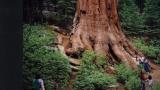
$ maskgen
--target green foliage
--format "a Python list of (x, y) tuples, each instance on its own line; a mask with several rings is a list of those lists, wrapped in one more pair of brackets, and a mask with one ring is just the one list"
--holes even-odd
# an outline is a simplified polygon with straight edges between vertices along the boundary
[(136, 34), (136, 33), (141, 31), (141, 29), (139, 29), (144, 27), (143, 21), (144, 21), (143, 17), (144, 16), (139, 13), (139, 9), (135, 3), (135, 1), (133, 0), (120, 0), (120, 4), (119, 8), (120, 12), (119, 11), (120, 17), (121, 25), (124, 31), (128, 34)]
[(94, 52), (89, 51), (85, 51), (82, 56), (83, 63), (87, 62), (90, 63), (94, 60), (96, 59), (96, 53)]
[(159, 12), (160, 6), (160, 0), (152, 1), (154, 0), (146, 0), (144, 11), (145, 17), (145, 22), (148, 26), (157, 27), (158, 24), (159, 26), (160, 20), (160, 10)]
[(116, 80), (112, 77), (108, 75), (98, 71), (94, 71), (93, 73), (93, 70), (90, 74), (83, 76), (78, 77), (77, 81), (76, 81), (74, 86), (74, 90), (105, 90), (107, 87), (108, 86), (116, 83)]
[(72, 23), (72, 21), (74, 17), (75, 12), (76, 0), (51, 0), (55, 6), (56, 7), (56, 11), (53, 13), (52, 14), (52, 19), (56, 21), (54, 22), (59, 25), (66, 26), (73, 24)]
[(159, 35), (160, 31), (160, 24), (159, 26), (160, 20), (160, 10), (159, 12), (160, 6), (160, 0), (153, 0), (155, 1), (151, 0), (147, 0), (145, 1), (144, 16), (145, 24), (147, 27), (147, 29), (148, 33), (146, 34), (150, 35), (150, 38), (155, 42), (151, 44), (158, 45), (160, 45), (160, 39), (159, 41), (160, 37)]
[(160, 33), (160, 24), (159, 26), (160, 20), (160, 10), (159, 12), (160, 6), (160, 0), (153, 0), (155, 1), (151, 0), (146, 0), (145, 3), (144, 13), (143, 11), (144, 15), (144, 22), (147, 28), (147, 30), (148, 34), (153, 35), (154, 33), (155, 36), (159, 36), (158, 33)]
[(35, 49), (43, 46), (47, 46), (50, 45), (53, 41), (54, 43), (55, 37), (56, 35), (50, 31), (47, 27), (39, 25), (33, 26), (31, 26), (27, 24), (26, 23), (23, 27), (23, 38), (24, 36), (23, 40), (24, 48), (25, 46), (24, 50), (28, 49), (32, 50), (30, 49), (35, 50)]
[(97, 59), (96, 65), (100, 68), (102, 69), (109, 64), (107, 62), (106, 60), (107, 60), (104, 55), (102, 55), (98, 54), (96, 59)]
[(115, 66), (117, 74), (116, 72), (116, 76), (117, 80), (118, 81), (122, 83), (126, 85), (124, 86), (129, 90), (138, 90), (140, 86), (140, 81), (139, 76), (138, 78), (139, 72), (138, 71), (134, 71), (130, 68), (122, 64), (118, 65)]
[(126, 34), (135, 35), (145, 35), (143, 34), (151, 35), (156, 34), (157, 37), (158, 35), (158, 34), (160, 31), (160, 24), (159, 26), (160, 20), (160, 10), (159, 12), (160, 6), (160, 0), (154, 0), (156, 1), (150, 0), (121, 0), (119, 6), (119, 10), (121, 25)]
[(124, 83), (128, 80), (128, 79), (133, 73), (131, 69), (122, 64), (118, 65), (115, 66), (117, 72), (116, 73), (116, 77), (119, 82)]
[(55, 84), (53, 83), (57, 83), (61, 88), (65, 88), (66, 85), (69, 78), (69, 74), (71, 70), (69, 66), (69, 63), (67, 59), (58, 51), (53, 47), (50, 46), (54, 40), (55, 34), (52, 33), (47, 27), (38, 25), (36, 26), (24, 25), (24, 54), (23, 59), (24, 57), (23, 66), (23, 74), (24, 82), (23, 80), (25, 90), (31, 90), (33, 89), (32, 82), (35, 77), (36, 74), (41, 74), (43, 77), (45, 85), (46, 90), (52, 90)]
[[(87, 51), (85, 52), (84, 52), (82, 56), (82, 60), (79, 73), (78, 72), (78, 76), (76, 82), (74, 84), (74, 90), (105, 90), (108, 86), (116, 83), (116, 82), (115, 78), (108, 75), (103, 72), (103, 70), (96, 65), (95, 62), (96, 57), (99, 57), (93, 52)], [(102, 55), (101, 57), (97, 58), (97, 61), (102, 60), (103, 62), (103, 63), (100, 63), (100, 65), (102, 64), (104, 65), (104, 57), (102, 59)]]
[(152, 90), (160, 90), (160, 83), (158, 83), (154, 85)]
[[(159, 12), (160, 6), (160, 0), (145, 0), (145, 4), (144, 6), (145, 6), (143, 10), (142, 11), (143, 6), (141, 5), (144, 3), (144, 2), (144, 0), (136, 0), (140, 5), (138, 9), (137, 6), (134, 1), (136, 1), (134, 0), (121, 0), (120, 3), (120, 15), (121, 25), (126, 34), (130, 34), (131, 35), (135, 34), (140, 35), (141, 38), (144, 35), (150, 35), (150, 39), (155, 40), (151, 42), (153, 43), (146, 43), (142, 40), (141, 39), (137, 39), (133, 41), (134, 45), (139, 49), (147, 56), (150, 58), (154, 59), (156, 63), (160, 63), (160, 59), (159, 61), (157, 57), (156, 59), (157, 53), (160, 53), (160, 49), (158, 45), (159, 45), (159, 38), (160, 26), (159, 27), (160, 19), (160, 10)], [(122, 72), (119, 72), (119, 79), (122, 81), (126, 79), (125, 77), (131, 76), (130, 75), (131, 72), (130, 72), (125, 69), (126, 70), (122, 70)], [(130, 80), (126, 83), (126, 87), (131, 89), (134, 90), (139, 90), (132, 87), (137, 84), (133, 84), (139, 81), (133, 79), (136, 77), (132, 77), (133, 80), (128, 79)], [(141, 10), (141, 12), (139, 12), (139, 10), (140, 8)], [(143, 2), (141, 3), (138, 2)], [(120, 69), (119, 71), (121, 71)], [(124, 73), (124, 77), (123, 75)]]
[(142, 39), (134, 39), (133, 42), (133, 44), (145, 54), (149, 57), (155, 59), (156, 59), (157, 52), (158, 53), (160, 53), (160, 48), (151, 44), (149, 44), (145, 43)]
[(139, 90), (140, 86), (140, 79), (139, 81), (138, 76), (132, 76), (134, 75), (130, 76), (128, 80), (125, 85), (126, 86), (128, 90)]

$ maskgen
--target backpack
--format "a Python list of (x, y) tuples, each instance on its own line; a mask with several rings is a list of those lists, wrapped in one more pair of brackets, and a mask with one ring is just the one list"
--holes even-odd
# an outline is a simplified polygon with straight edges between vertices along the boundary
[(40, 90), (41, 88), (41, 84), (38, 80), (37, 78), (36, 81), (35, 79), (33, 83), (34, 85), (34, 89), (36, 90)]

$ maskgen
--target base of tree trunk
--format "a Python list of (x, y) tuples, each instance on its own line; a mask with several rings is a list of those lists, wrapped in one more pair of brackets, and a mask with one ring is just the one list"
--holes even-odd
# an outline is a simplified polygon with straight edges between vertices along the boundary
[(137, 64), (136, 57), (140, 57), (144, 55), (143, 54), (133, 47), (129, 40), (126, 38), (121, 29), (118, 16), (117, 7), (118, 5), (117, 0), (77, 0), (77, 10), (75, 15), (73, 27), (74, 27), (71, 33), (66, 36), (65, 37), (61, 35), (61, 40), (58, 42), (61, 42), (64, 46), (65, 53), (69, 56), (74, 57), (79, 57), (79, 56), (83, 51), (88, 50), (95, 51), (96, 53), (105, 55), (108, 58), (106, 59), (113, 62), (111, 63), (123, 63), (133, 68), (137, 68)]

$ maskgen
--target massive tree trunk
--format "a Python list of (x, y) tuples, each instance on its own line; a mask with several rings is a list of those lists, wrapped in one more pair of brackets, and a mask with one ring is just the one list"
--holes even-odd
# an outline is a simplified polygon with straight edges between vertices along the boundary
[(81, 51), (86, 50), (92, 50), (98, 53), (105, 54), (106, 58), (107, 56), (109, 61), (110, 58), (113, 62), (123, 63), (132, 67), (136, 67), (136, 56), (141, 56), (142, 54), (136, 50), (125, 36), (122, 31), (120, 26), (117, 8), (118, 4), (118, 0), (77, 0), (77, 8), (74, 20), (73, 28), (74, 27), (70, 38), (70, 42), (71, 46), (67, 48), (65, 48), (65, 51), (67, 55), (72, 55)]

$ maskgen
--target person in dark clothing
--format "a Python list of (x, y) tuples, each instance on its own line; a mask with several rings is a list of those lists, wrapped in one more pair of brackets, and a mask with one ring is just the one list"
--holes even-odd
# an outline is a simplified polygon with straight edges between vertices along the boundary
[(144, 73), (141, 69), (140, 77), (141, 83), (141, 90), (145, 90), (145, 84), (146, 78)]
[(35, 77), (35, 79), (33, 81), (34, 90), (45, 90), (44, 85), (44, 84), (43, 80), (39, 74), (38, 73)]
[(145, 57), (144, 62), (144, 69), (146, 73), (147, 71), (148, 75), (151, 71), (151, 68), (147, 59)]

